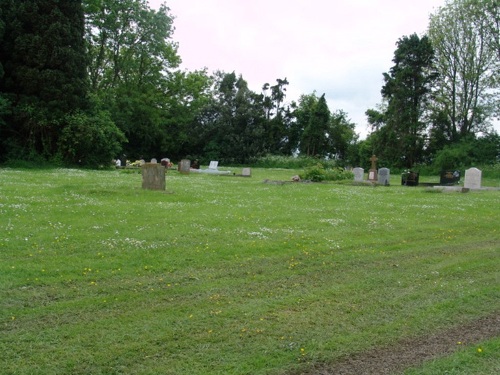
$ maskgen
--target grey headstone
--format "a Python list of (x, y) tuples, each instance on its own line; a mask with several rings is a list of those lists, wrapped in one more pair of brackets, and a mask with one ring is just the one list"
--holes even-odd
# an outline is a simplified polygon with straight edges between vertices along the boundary
[(150, 162), (151, 163), (156, 164), (157, 163), (157, 159), (156, 158), (152, 158)]
[(242, 171), (242, 176), (247, 177), (251, 177), (251, 168), (243, 168)]
[(354, 177), (354, 181), (357, 182), (362, 182), (364, 179), (364, 169), (359, 167), (357, 167), (353, 169)]
[(471, 168), (465, 171), (464, 185), (464, 188), (473, 189), (480, 189), (481, 185), (482, 171), (476, 168)]
[(378, 171), (378, 184), (386, 185), (390, 185), (390, 169), (386, 168), (380, 168)]
[(157, 163), (146, 163), (141, 166), (142, 172), (142, 189), (159, 190), (166, 190), (165, 168)]
[(188, 174), (190, 171), (191, 163), (189, 159), (182, 159), (179, 164), (179, 171), (182, 173)]

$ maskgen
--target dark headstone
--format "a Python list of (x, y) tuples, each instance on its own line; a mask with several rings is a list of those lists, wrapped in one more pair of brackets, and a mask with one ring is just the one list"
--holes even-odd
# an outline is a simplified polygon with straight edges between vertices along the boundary
[(413, 171), (403, 172), (402, 177), (401, 184), (407, 186), (418, 186), (419, 182), (419, 173)]
[(453, 185), (459, 183), (460, 179), (460, 171), (456, 170), (452, 171), (447, 170), (449, 171), (442, 171), (440, 175), (440, 185)]

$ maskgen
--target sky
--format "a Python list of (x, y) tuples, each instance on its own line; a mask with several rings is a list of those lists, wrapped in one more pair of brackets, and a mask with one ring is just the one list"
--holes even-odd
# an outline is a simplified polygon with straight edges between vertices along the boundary
[(173, 40), (179, 44), (178, 52), (183, 62), (181, 68), (189, 71), (206, 68), (209, 74), (219, 70), (240, 75), (247, 81), (251, 90), (259, 93), (265, 83), (275, 84), (277, 78), (289, 80), (286, 101), (298, 100), (301, 94), (325, 94), (330, 111), (343, 110), (356, 125), (356, 131), (363, 140), (369, 132), (365, 114), (367, 109), (374, 108), (382, 101), (380, 91), (384, 83), (382, 73), (390, 71), (397, 41), (401, 38), (415, 33), (421, 37), (426, 32), (430, 15), (445, 4), (444, 0), (230, 0), (148, 0), (153, 9), (165, 1), (175, 19)]

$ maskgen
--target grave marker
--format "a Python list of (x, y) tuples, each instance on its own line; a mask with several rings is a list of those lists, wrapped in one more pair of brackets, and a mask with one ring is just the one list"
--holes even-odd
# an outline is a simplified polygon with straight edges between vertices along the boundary
[(460, 171), (456, 170), (452, 171), (442, 171), (440, 175), (440, 185), (452, 185), (457, 184), (460, 180)]
[(364, 169), (359, 167), (357, 167), (353, 169), (354, 179), (355, 182), (363, 182), (364, 178)]
[(375, 155), (371, 155), (373, 156), (369, 159), (371, 162), (371, 167), (368, 174), (368, 180), (374, 182), (372, 181), (377, 181), (377, 174), (376, 163), (378, 159)]
[(390, 169), (386, 168), (380, 168), (378, 171), (378, 184), (385, 185), (387, 186), (390, 185)]
[(189, 159), (182, 159), (179, 164), (179, 172), (185, 174), (189, 174), (191, 165), (191, 163)]
[(249, 168), (243, 168), (242, 171), (242, 176), (245, 177), (251, 177), (251, 169)]
[(166, 190), (165, 169), (161, 164), (155, 163), (146, 163), (141, 166), (142, 174), (142, 189), (159, 190)]
[(476, 168), (471, 168), (465, 171), (464, 188), (471, 189), (480, 189), (481, 185), (482, 171)]

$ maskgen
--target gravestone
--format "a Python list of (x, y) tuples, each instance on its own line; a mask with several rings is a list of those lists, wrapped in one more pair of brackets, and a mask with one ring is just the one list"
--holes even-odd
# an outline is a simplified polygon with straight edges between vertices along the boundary
[(364, 169), (359, 167), (357, 167), (353, 169), (354, 179), (355, 182), (363, 182), (364, 176)]
[(418, 186), (419, 182), (419, 173), (417, 172), (412, 171), (409, 171), (402, 173), (402, 177), (401, 184), (407, 186)]
[(375, 155), (371, 155), (373, 156), (368, 160), (370, 160), (372, 164), (368, 174), (368, 180), (374, 182), (372, 181), (377, 181), (377, 175), (376, 162), (378, 159)]
[(142, 174), (142, 189), (159, 190), (166, 190), (165, 169), (161, 164), (155, 163), (146, 163), (141, 166)]
[(442, 171), (440, 175), (440, 185), (452, 185), (457, 184), (460, 180), (460, 171), (456, 170), (452, 171)]
[(243, 168), (242, 171), (242, 176), (245, 177), (251, 177), (251, 169), (249, 168)]
[(156, 164), (157, 163), (157, 159), (156, 158), (152, 158), (150, 162), (151, 163)]
[(179, 164), (179, 169), (180, 173), (187, 174), (189, 174), (190, 170), (191, 163), (189, 159), (182, 159)]
[(386, 185), (386, 186), (390, 185), (390, 169), (386, 168), (380, 168), (378, 171), (378, 184)]
[(464, 185), (464, 188), (471, 189), (480, 189), (481, 185), (482, 171), (476, 168), (471, 168), (465, 171)]

